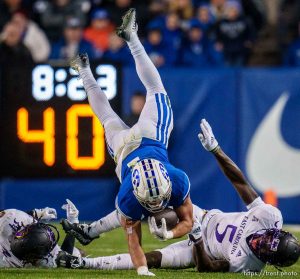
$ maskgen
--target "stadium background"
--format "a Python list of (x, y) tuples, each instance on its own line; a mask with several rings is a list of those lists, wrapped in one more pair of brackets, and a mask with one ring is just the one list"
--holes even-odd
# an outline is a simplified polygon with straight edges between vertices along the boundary
[[(145, 4), (128, 1), (63, 1), (72, 8), (72, 3), (90, 4), (90, 8), (74, 19), (87, 19), (84, 26), (88, 26), (91, 18), (96, 18), (95, 9), (105, 9), (111, 20), (132, 5), (137, 6), (138, 10), (146, 15), (150, 8), (157, 4), (161, 10), (159, 16), (153, 13), (141, 23), (141, 34), (144, 38), (145, 45), (155, 61), (158, 56), (164, 57), (165, 64), (158, 64), (162, 78), (171, 100), (174, 112), (175, 126), (169, 146), (169, 156), (172, 163), (186, 171), (191, 180), (191, 195), (193, 202), (204, 208), (219, 208), (225, 211), (238, 211), (244, 209), (243, 204), (218, 168), (213, 156), (204, 151), (197, 138), (199, 120), (204, 117), (211, 123), (217, 138), (222, 147), (242, 169), (254, 186), (262, 196), (276, 203), (282, 212), (285, 222), (299, 224), (300, 196), (299, 174), (300, 152), (300, 134), (299, 130), (300, 108), (300, 93), (297, 44), (292, 42), (297, 38), (298, 17), (292, 18), (293, 13), (297, 14), (299, 6), (296, 1), (170, 1), (179, 5), (178, 9), (165, 1), (141, 1)], [(6, 164), (12, 165), (9, 172), (1, 171), (0, 192), (0, 208), (16, 208), (25, 210), (47, 206), (58, 208), (59, 217), (63, 217), (63, 213), (60, 209), (66, 198), (70, 199), (80, 208), (80, 220), (93, 220), (101, 217), (114, 209), (114, 201), (119, 185), (112, 172), (111, 164), (107, 167), (107, 171), (82, 176), (75, 171), (68, 178), (64, 175), (44, 175), (34, 166), (14, 160), (23, 156), (23, 160), (30, 162), (32, 158), (30, 153), (18, 154), (21, 149), (10, 147), (7, 140), (13, 139), (19, 145), (35, 145), (39, 150), (42, 164), (43, 147), (41, 143), (24, 143), (18, 137), (16, 130), (15, 109), (25, 104), (30, 112), (38, 109), (39, 103), (44, 109), (50, 104), (24, 99), (32, 93), (32, 70), (36, 62), (47, 64), (50, 52), (46, 60), (36, 61), (28, 58), (23, 31), (19, 35), (16, 46), (8, 45), (3, 35), (6, 27), (12, 20), (9, 10), (3, 8), (9, 1), (1, 0), (1, 8), (2, 32), (0, 53), (1, 73), (1, 169), (6, 170)], [(224, 5), (229, 2), (240, 11), (244, 11), (247, 20), (252, 20), (255, 31), (246, 41), (250, 40), (252, 47), (238, 53), (243, 58), (237, 62), (226, 59), (226, 40), (222, 42), (223, 50), (216, 56), (214, 62), (208, 58), (209, 54), (220, 40), (214, 34), (207, 31), (208, 41), (199, 43), (202, 47), (201, 54), (192, 51), (192, 61), (199, 61), (194, 64), (184, 60), (183, 52), (193, 48), (187, 34), (194, 28), (204, 31), (204, 27), (193, 17), (193, 13), (203, 2), (211, 8), (215, 3)], [(94, 60), (97, 65), (113, 62), (117, 70), (119, 102), (114, 105), (124, 117), (130, 114), (130, 100), (135, 91), (144, 91), (130, 60), (124, 60), (130, 54), (126, 53), (119, 56), (105, 56), (106, 51), (95, 52)], [(169, 12), (179, 13), (182, 43), (183, 47), (178, 50), (178, 60), (168, 61), (167, 54), (162, 51), (166, 45), (153, 47), (147, 35), (154, 30), (163, 30), (163, 16)], [(58, 47), (48, 34), (42, 18), (47, 12), (34, 9), (44, 4), (50, 5), (58, 1), (18, 1), (20, 6), (15, 10), (36, 21), (48, 36), (49, 43), (53, 48)], [(58, 67), (66, 64), (67, 57), (59, 57), (48, 62)], [(191, 15), (181, 14), (184, 9), (179, 4), (184, 2), (193, 8)], [(66, 17), (61, 23), (61, 30), (66, 26), (77, 27)], [(62, 98), (55, 97), (50, 105), (59, 109)], [(24, 167), (28, 175), (13, 175)], [(246, 2), (256, 9), (256, 13), (247, 6)], [(161, 31), (164, 39), (171, 39)], [(242, 38), (238, 48), (246, 42)], [(118, 7), (119, 3), (125, 3), (125, 7)], [(9, 153), (16, 154), (16, 157), (6, 155)], [(41, 123), (37, 123), (38, 129), (42, 128)], [(37, 120), (42, 114), (34, 116)], [(18, 26), (14, 23), (12, 29)], [(264, 2), (263, 6), (257, 2)]]

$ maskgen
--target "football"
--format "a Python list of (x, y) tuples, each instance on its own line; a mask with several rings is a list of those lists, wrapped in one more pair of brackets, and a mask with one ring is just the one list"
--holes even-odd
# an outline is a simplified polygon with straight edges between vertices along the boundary
[(169, 208), (167, 208), (162, 211), (154, 214), (151, 216), (155, 217), (155, 220), (158, 227), (161, 227), (161, 219), (164, 218), (165, 218), (167, 227), (167, 230), (170, 230), (174, 228), (178, 222), (179, 221), (178, 217), (176, 213), (173, 209)]

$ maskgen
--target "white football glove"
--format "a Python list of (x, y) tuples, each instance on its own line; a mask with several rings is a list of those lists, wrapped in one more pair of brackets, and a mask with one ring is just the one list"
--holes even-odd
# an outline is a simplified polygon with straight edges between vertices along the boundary
[(150, 233), (160, 240), (163, 241), (174, 238), (173, 237), (173, 232), (167, 230), (166, 222), (165, 218), (162, 218), (161, 221), (162, 224), (160, 228), (158, 228), (155, 218), (156, 217), (148, 217), (148, 222)]
[(155, 274), (149, 271), (147, 266), (141, 266), (137, 268), (137, 271), (138, 275), (143, 276), (156, 276)]
[(53, 208), (45, 207), (47, 208), (38, 209), (34, 209), (37, 220), (38, 219), (47, 221), (58, 218), (57, 217), (57, 213), (55, 209)]
[(211, 127), (208, 122), (204, 119), (202, 119), (200, 123), (201, 132), (198, 135), (198, 137), (204, 148), (208, 151), (212, 152), (216, 151), (219, 145), (218, 146), (218, 141), (216, 140)]
[(67, 218), (68, 221), (73, 224), (75, 223), (79, 223), (79, 218), (78, 220), (79, 212), (79, 211), (73, 203), (68, 199), (66, 199), (66, 201), (67, 203), (62, 205), (62, 209), (66, 210), (66, 214)]

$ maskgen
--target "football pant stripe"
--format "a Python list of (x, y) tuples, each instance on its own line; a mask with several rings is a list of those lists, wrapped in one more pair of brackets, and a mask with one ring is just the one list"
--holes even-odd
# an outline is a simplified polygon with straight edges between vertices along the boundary
[(160, 133), (161, 117), (161, 110), (160, 105), (159, 94), (155, 94), (156, 103), (157, 105), (158, 117), (156, 127), (156, 140), (158, 140), (159, 142), (160, 138)]
[(161, 128), (161, 135), (162, 133), (161, 139), (161, 141), (164, 145), (165, 141), (165, 132), (167, 120), (167, 116), (169, 112), (168, 109), (165, 99), (165, 94), (160, 94), (161, 100), (162, 100), (163, 114)]
[(165, 132), (164, 131), (165, 137), (164, 144), (167, 145), (168, 139), (168, 133), (171, 121), (171, 115), (172, 113), (170, 105), (169, 107), (170, 101), (169, 103), (168, 96), (166, 95), (164, 95), (164, 97), (167, 109), (168, 114), (167, 115), (166, 123)]

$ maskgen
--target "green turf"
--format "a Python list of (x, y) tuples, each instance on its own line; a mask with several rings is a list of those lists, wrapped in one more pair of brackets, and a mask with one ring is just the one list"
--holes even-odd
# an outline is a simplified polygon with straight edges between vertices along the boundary
[[(60, 268), (58, 269), (15, 269), (0, 269), (0, 278), (27, 278), (25, 279), (42, 278), (110, 278), (108, 279), (120, 278), (124, 279), (137, 277), (135, 271), (112, 271), (90, 270), (69, 270)], [(76, 246), (83, 249), (91, 257), (101, 256), (127, 252), (127, 247), (124, 234), (121, 229), (118, 229), (109, 233), (102, 235), (100, 239), (94, 240), (89, 246), (81, 246), (76, 244)], [(176, 279), (183, 278), (187, 279), (192, 278), (247, 278), (251, 278), (250, 275), (238, 274), (225, 274), (221, 273), (215, 274), (202, 273), (202, 274), (196, 272), (192, 269), (180, 270), (163, 270), (153, 269), (152, 271), (156, 274), (157, 278)], [(293, 272), (297, 275), (289, 274), (282, 274), (273, 267), (267, 267), (266, 272), (272, 272), (272, 274), (267, 274), (263, 273), (252, 277), (275, 278), (300, 278), (300, 260), (297, 264), (289, 268), (284, 269), (285, 272)], [(162, 247), (172, 242), (159, 242), (150, 235), (145, 224), (143, 227), (143, 246), (145, 251), (150, 251)], [(299, 239), (300, 237), (300, 233), (295, 233)], [(61, 231), (61, 236), (63, 239), (64, 235)]]

